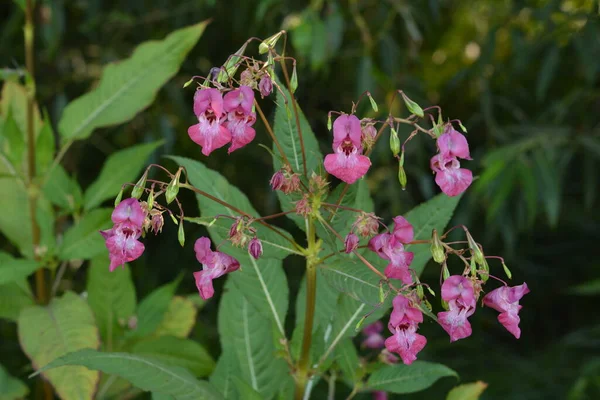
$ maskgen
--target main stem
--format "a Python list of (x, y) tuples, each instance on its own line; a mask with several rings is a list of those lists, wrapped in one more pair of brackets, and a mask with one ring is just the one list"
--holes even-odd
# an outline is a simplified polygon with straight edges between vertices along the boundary
[[(26, 127), (27, 131), (27, 179), (30, 221), (32, 234), (32, 247), (34, 259), (38, 259), (37, 251), (40, 241), (40, 228), (37, 222), (36, 216), (37, 202), (37, 191), (33, 186), (36, 173), (35, 135), (34, 118), (35, 83), (34, 76), (34, 36), (33, 7), (32, 0), (27, 0), (26, 5), (26, 18), (24, 30), (26, 67), (28, 72), (28, 90), (26, 115), (27, 123)], [(43, 267), (35, 272), (36, 290), (36, 296), (39, 303), (44, 304), (47, 302), (47, 291)]]
[(308, 379), (310, 363), (310, 352), (316, 300), (316, 273), (318, 250), (315, 238), (315, 227), (314, 220), (311, 216), (309, 222), (307, 238), (308, 240), (308, 252), (306, 264), (307, 269), (306, 274), (307, 280), (306, 303), (303, 338), (301, 353), (296, 376), (296, 381), (295, 400), (302, 400), (304, 395)]

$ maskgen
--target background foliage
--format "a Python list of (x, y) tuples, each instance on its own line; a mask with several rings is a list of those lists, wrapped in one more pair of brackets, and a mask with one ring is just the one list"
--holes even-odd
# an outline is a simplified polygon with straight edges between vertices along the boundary
[[(522, 338), (516, 342), (496, 324), (495, 312), (482, 312), (474, 317), (474, 337), (450, 346), (446, 335), (431, 322), (421, 328), (430, 341), (420, 358), (443, 363), (458, 372), (464, 382), (483, 380), (489, 384), (483, 399), (591, 399), (600, 396), (600, 361), (599, 357), (600, 325), (596, 305), (600, 293), (599, 252), (596, 244), (600, 225), (598, 193), (600, 158), (600, 25), (597, 2), (590, 0), (418, 0), (279, 1), (275, 0), (189, 1), (91, 1), (40, 0), (37, 9), (37, 100), (55, 132), (66, 104), (98, 84), (103, 65), (130, 56), (136, 45), (212, 17), (212, 22), (175, 77), (159, 91), (155, 102), (127, 124), (95, 130), (87, 141), (75, 142), (64, 158), (64, 168), (82, 190), (74, 208), (98, 204), (117, 193), (104, 193), (90, 184), (110, 166), (110, 155), (120, 149), (140, 144), (150, 154), (162, 139), (163, 145), (151, 155), (157, 162), (163, 154), (177, 154), (196, 159), (217, 170), (245, 193), (260, 214), (277, 212), (277, 200), (268, 187), (271, 156), (255, 144), (270, 142), (257, 122), (257, 141), (231, 158), (221, 151), (205, 159), (184, 132), (195, 121), (191, 109), (192, 89), (181, 89), (191, 75), (206, 74), (211, 67), (219, 65), (250, 36), (265, 37), (282, 28), (290, 31), (291, 53), (298, 58), (300, 87), (296, 95), (325, 152), (329, 138), (326, 113), (331, 109), (349, 110), (352, 100), (368, 88), (382, 105), (391, 98), (393, 88), (401, 88), (422, 105), (439, 104), (447, 117), (461, 118), (468, 129), (474, 161), (465, 164), (480, 177), (464, 196), (454, 220), (467, 225), (489, 253), (504, 254), (516, 280), (526, 280), (532, 291), (523, 301)], [(433, 145), (417, 140), (410, 143), (406, 161), (409, 186), (404, 192), (396, 181), (396, 167), (384, 144), (374, 152), (374, 167), (368, 177), (376, 208), (387, 218), (406, 211), (437, 193), (427, 164)], [(147, 239), (146, 254), (131, 266), (138, 299), (145, 299), (156, 288), (184, 273), (178, 292), (184, 295), (195, 291), (190, 275), (196, 266), (189, 240), (183, 252), (178, 248), (175, 229), (169, 225), (159, 240)], [(1, 3), (0, 64), (12, 68), (24, 65), (22, 38), (23, 13), (13, 3)], [(0, 321), (1, 362), (12, 374), (23, 378), (27, 361), (19, 349), (15, 324)], [(212, 350), (206, 361), (219, 356), (216, 320), (217, 301), (211, 301), (198, 312), (199, 320), (190, 335)], [(91, 307), (111, 307), (130, 314), (136, 306), (135, 298), (91, 301), (93, 292), (106, 295), (107, 289), (95, 288), (87, 281)], [(67, 271), (66, 289), (86, 290), (85, 274), (75, 265)], [(301, 264), (290, 259), (285, 270), (294, 296), (300, 288)], [(427, 397), (440, 398), (455, 383), (448, 379), (432, 387)], [(425, 269), (426, 280), (437, 281), (435, 268)], [(1, 250), (14, 254), (16, 248), (2, 239)], [(15, 286), (11, 301), (27, 301)], [(293, 233), (297, 227), (287, 220), (282, 226)], [(289, 312), (285, 323), (291, 326), (295, 313)], [(0, 199), (4, 211), (15, 205)], [(162, 321), (148, 321), (152, 332)], [(121, 282), (106, 281), (109, 286), (119, 289)], [(48, 199), (54, 204), (68, 200)], [(110, 318), (101, 326), (116, 323)], [(189, 208), (196, 202), (189, 196)]]

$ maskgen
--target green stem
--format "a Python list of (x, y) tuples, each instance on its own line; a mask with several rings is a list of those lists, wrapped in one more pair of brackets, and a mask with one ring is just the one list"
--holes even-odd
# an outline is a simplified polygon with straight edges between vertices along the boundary
[(304, 395), (309, 376), (310, 351), (312, 339), (312, 334), (316, 301), (316, 293), (317, 277), (316, 273), (318, 249), (316, 242), (315, 227), (314, 220), (311, 216), (309, 222), (307, 238), (308, 240), (307, 258), (306, 265), (307, 269), (306, 274), (307, 280), (306, 303), (303, 338), (302, 347), (296, 375), (296, 381), (295, 400), (302, 400)]

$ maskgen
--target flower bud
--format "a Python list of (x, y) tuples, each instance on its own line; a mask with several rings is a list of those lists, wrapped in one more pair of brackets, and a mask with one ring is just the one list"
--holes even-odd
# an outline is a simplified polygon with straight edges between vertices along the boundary
[(450, 277), (450, 273), (448, 269), (447, 264), (444, 262), (442, 266), (442, 270), (443, 280), (445, 280), (449, 278)]
[(460, 120), (458, 121), (459, 125), (459, 126), (464, 133), (467, 133), (467, 130)]
[(398, 179), (402, 189), (405, 190), (407, 182), (407, 178), (406, 173), (402, 165), (399, 165)]
[(435, 124), (433, 128), (433, 132), (436, 138), (440, 137), (443, 133), (445, 129), (444, 123), (443, 121), (441, 111), (438, 115), (438, 119), (437, 124)]
[(422, 300), (424, 297), (424, 293), (422, 285), (418, 284), (416, 288), (417, 295), (420, 300)]
[(274, 47), (281, 36), (284, 32), (285, 31), (281, 31), (277, 33), (264, 40), (263, 41), (259, 46), (259, 54), (263, 54), (269, 51), (270, 48)]
[(296, 214), (306, 217), (312, 212), (312, 209), (309, 203), (307, 196), (305, 195), (302, 199), (296, 202), (295, 207)]
[(254, 237), (250, 242), (248, 246), (248, 251), (249, 253), (254, 259), (258, 259), (262, 254), (263, 253), (263, 249), (261, 241), (256, 237)]
[(512, 279), (512, 274), (511, 272), (503, 261), (502, 264), (502, 266), (506, 275), (509, 278), (507, 279)]
[(328, 114), (327, 128), (330, 132), (332, 128), (332, 124), (331, 113), (328, 113)]
[(441, 264), (446, 260), (446, 257), (443, 245), (439, 237), (436, 229), (433, 229), (431, 244), (431, 251), (434, 261)]
[(406, 106), (409, 111), (410, 112), (415, 115), (422, 118), (424, 117), (424, 113), (422, 109), (417, 103), (413, 101), (409, 98), (402, 91), (402, 96)]
[(173, 179), (169, 184), (165, 192), (165, 196), (167, 203), (168, 204), (169, 204), (176, 198), (179, 191), (179, 170)]
[(284, 183), (284, 176), (281, 170), (278, 170), (272, 177), (270, 181), (270, 184), (273, 190), (280, 190), (282, 187)]
[(154, 203), (154, 187), (152, 187), (148, 196), (147, 201), (147, 208), (148, 210), (152, 210)]
[(155, 235), (162, 231), (162, 229), (164, 225), (164, 219), (162, 215), (162, 213), (158, 212), (157, 213), (153, 213), (151, 219), (151, 228)]
[(185, 88), (192, 84), (195, 78), (193, 76), (191, 79), (186, 82), (183, 86), (183, 88)]
[(147, 175), (147, 170), (138, 181), (132, 190), (131, 197), (138, 199), (141, 197), (144, 191), (146, 183)]
[(361, 328), (363, 324), (367, 317), (368, 316), (363, 316), (358, 322), (355, 327), (355, 331), (357, 332), (360, 331)]
[(475, 241), (468, 231), (466, 231), (467, 240), (471, 251), (471, 253), (477, 264), (482, 266), (483, 265), (485, 261), (483, 253), (476, 242)]
[(296, 65), (294, 64), (291, 78), (290, 79), (290, 89), (292, 94), (295, 93), (296, 90), (298, 86), (298, 80), (296, 68)]
[(370, 101), (371, 105), (372, 108), (374, 112), (378, 112), (378, 106), (377, 104), (369, 92), (367, 92), (367, 95)]
[(379, 289), (379, 301), (380, 303), (384, 303), (385, 299), (385, 295), (382, 282), (381, 284), (380, 282)]
[(359, 239), (357, 235), (353, 233), (350, 233), (346, 236), (345, 241), (345, 252), (348, 254), (352, 253), (358, 246), (359, 242)]
[(264, 74), (260, 80), (258, 87), (261, 94), (261, 97), (265, 97), (269, 96), (272, 92), (273, 88), (273, 86), (271, 78), (268, 74)]
[(185, 234), (183, 226), (183, 220), (180, 220), (179, 224), (178, 233), (178, 240), (181, 246), (183, 247), (185, 242)]
[(123, 189), (121, 189), (116, 198), (114, 203), (115, 207), (121, 202), (123, 194)]
[(179, 222), (178, 221), (172, 213), (169, 213), (169, 215), (171, 219), (175, 225), (178, 225)]
[(398, 137), (398, 135), (395, 129), (391, 127), (390, 142), (390, 148), (394, 156), (398, 155), (400, 151), (400, 141)]

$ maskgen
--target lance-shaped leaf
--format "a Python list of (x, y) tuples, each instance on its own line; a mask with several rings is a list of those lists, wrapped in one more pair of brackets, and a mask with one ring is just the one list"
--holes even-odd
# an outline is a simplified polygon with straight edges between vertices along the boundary
[(377, 390), (400, 394), (417, 392), (428, 388), (440, 378), (452, 376), (458, 378), (457, 373), (451, 369), (443, 365), (424, 361), (416, 361), (410, 365), (399, 364), (391, 366), (385, 366), (371, 374), (367, 382), (367, 387), (372, 390)]
[[(71, 292), (67, 292), (60, 298), (55, 298), (48, 306), (33, 306), (22, 311), (18, 320), (18, 332), (21, 346), (32, 362), (33, 368), (38, 368), (70, 352), (85, 348), (97, 348), (99, 344), (98, 332), (92, 312), (85, 300)], [(48, 379), (62, 399), (69, 400), (92, 399), (99, 377), (99, 373), (82, 367), (73, 366), (44, 372), (44, 376)]]
[(152, 358), (126, 353), (105, 353), (90, 349), (83, 349), (66, 355), (46, 365), (35, 374), (50, 372), (56, 367), (69, 366), (82, 366), (109, 374), (117, 375), (131, 382), (134, 386), (146, 391), (150, 391), (165, 395), (171, 396), (176, 400), (195, 400), (199, 399), (212, 400), (219, 400), (224, 399), (211, 384), (207, 382), (198, 380), (185, 368), (169, 366)]
[(362, 376), (361, 365), (355, 346), (350, 339), (345, 339), (335, 348), (335, 362), (339, 367), (343, 374), (343, 379), (349, 387), (354, 387), (355, 383), (359, 382)]
[(487, 387), (487, 383), (480, 381), (475, 382), (463, 384), (457, 386), (450, 390), (445, 400), (478, 400)]
[(137, 47), (131, 57), (120, 62), (108, 64), (104, 69), (100, 81), (95, 89), (70, 103), (65, 109), (59, 124), (59, 131), (63, 140), (75, 140), (87, 138), (94, 129), (122, 123), (131, 119), (139, 112), (152, 103), (160, 87), (175, 75), (187, 54), (194, 46), (200, 37), (207, 23), (203, 22), (198, 24), (175, 31), (170, 34), (162, 41), (152, 41), (144, 43)]
[(0, 285), (0, 318), (4, 318), (13, 321), (17, 321), (19, 315), (22, 310), (34, 304), (33, 296), (27, 280), (26, 279), (22, 279), (6, 284)]
[(196, 305), (189, 299), (179, 296), (174, 296), (171, 300), (162, 320), (159, 325), (155, 333), (155, 336), (166, 336), (168, 335), (183, 338), (187, 337), (190, 333), (196, 321), (197, 311)]
[(52, 203), (66, 210), (75, 210), (81, 205), (83, 196), (81, 189), (75, 178), (69, 176), (61, 165), (56, 165), (49, 173), (45, 180), (45, 183), (42, 190), (47, 199)]
[(219, 389), (220, 393), (222, 393), (225, 398), (229, 400), (235, 400), (240, 399), (236, 389), (234, 381), (234, 377), (241, 376), (241, 371), (237, 361), (237, 356), (233, 348), (224, 348), (218, 360), (214, 371), (210, 377), (210, 383)]
[(137, 309), (137, 327), (132, 331), (128, 332), (128, 337), (135, 338), (145, 337), (155, 333), (162, 321), (168, 309), (177, 287), (181, 279), (181, 275), (170, 283), (157, 288), (142, 300)]
[(16, 259), (4, 252), (0, 252), (0, 285), (16, 281), (21, 281), (35, 271), (39, 267), (39, 263), (34, 260), (20, 259)]
[(108, 229), (112, 225), (111, 218), (112, 209), (99, 209), (93, 210), (83, 216), (78, 222), (65, 232), (63, 240), (59, 249), (59, 258), (62, 260), (89, 259), (103, 254), (107, 254), (107, 250), (105, 244), (105, 240), (99, 232), (101, 230)]
[(24, 383), (17, 379), (11, 376), (5, 368), (0, 364), (0, 400), (15, 400), (24, 398), (29, 392), (28, 387)]

